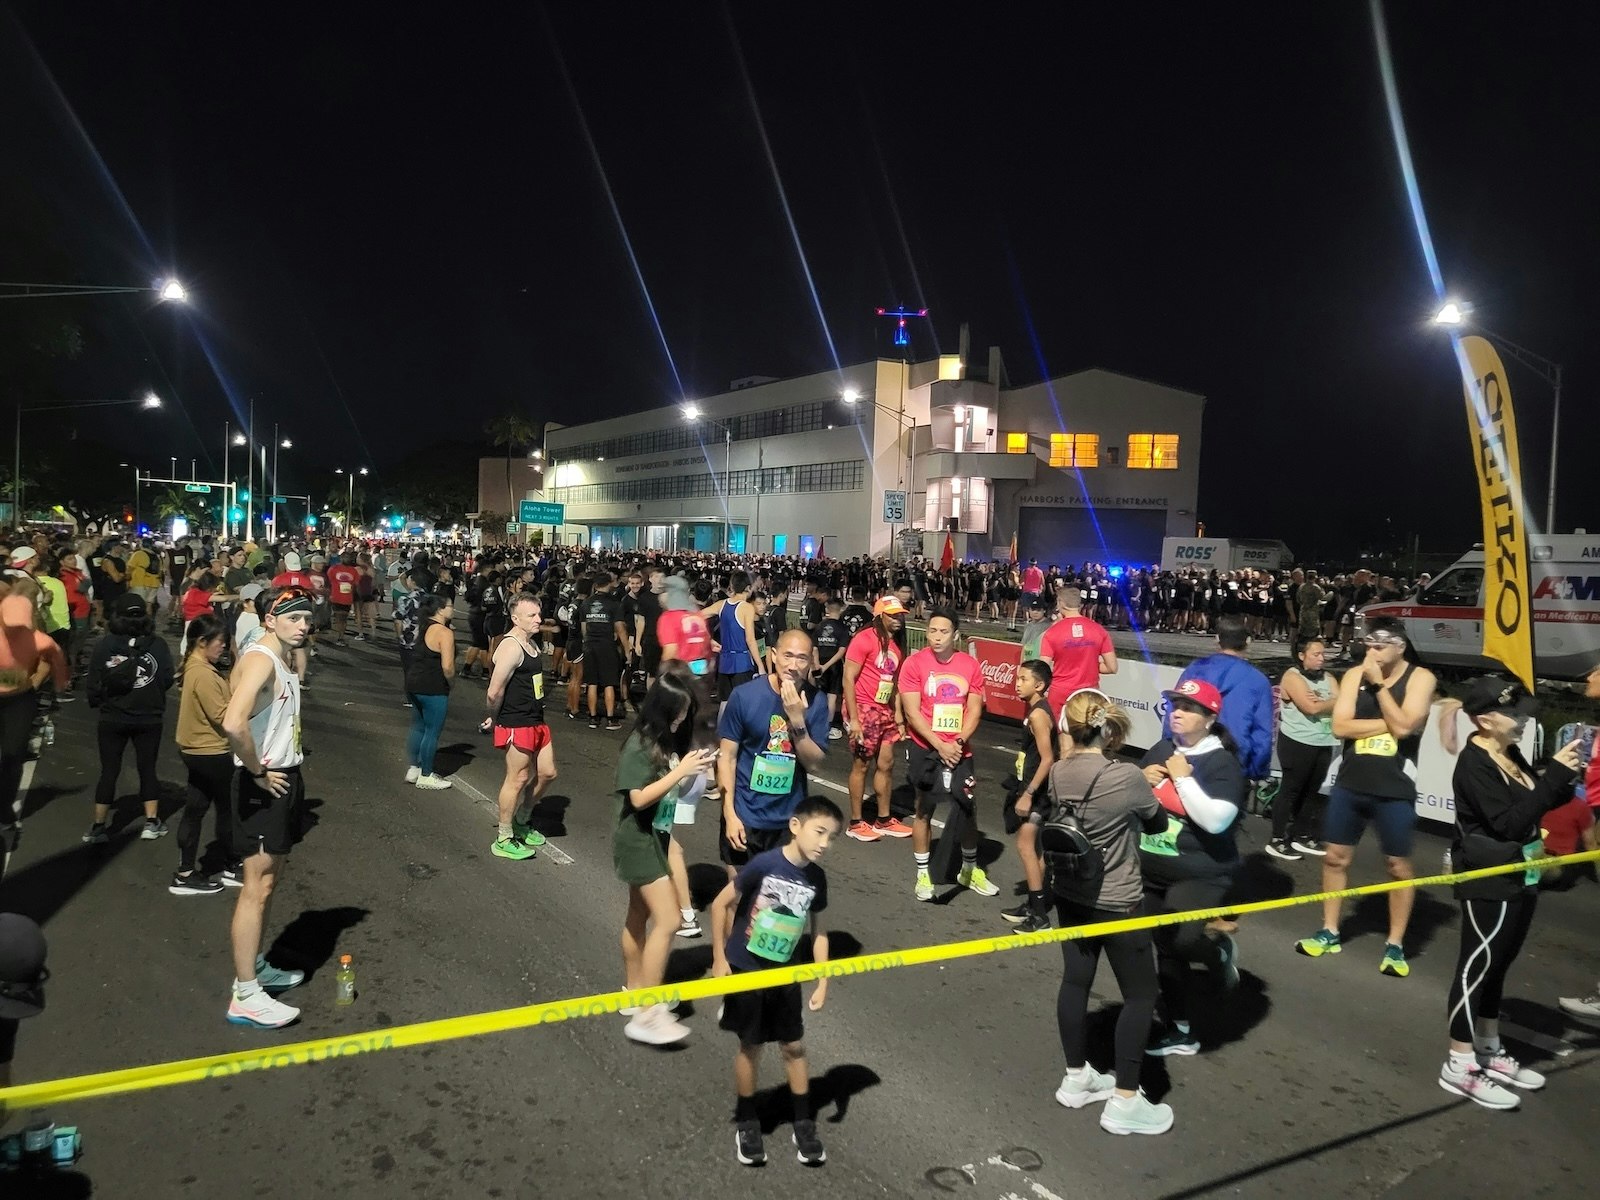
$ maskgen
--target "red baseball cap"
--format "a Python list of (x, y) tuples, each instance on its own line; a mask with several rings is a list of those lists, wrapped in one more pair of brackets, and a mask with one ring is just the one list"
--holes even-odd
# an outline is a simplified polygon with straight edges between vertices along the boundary
[(1176, 698), (1186, 700), (1199, 705), (1213, 714), (1219, 714), (1222, 706), (1222, 696), (1214, 685), (1204, 680), (1196, 679), (1188, 679), (1180, 682), (1175, 688), (1163, 691), (1162, 696), (1169, 699)]

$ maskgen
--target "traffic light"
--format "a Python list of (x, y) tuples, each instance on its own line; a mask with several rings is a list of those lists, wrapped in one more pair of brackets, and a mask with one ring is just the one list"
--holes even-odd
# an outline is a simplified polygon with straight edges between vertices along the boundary
[(403, 526), (404, 520), (402, 516), (398, 514), (392, 517), (392, 527), (397, 530), (401, 529)]
[(316, 527), (317, 523), (317, 519), (315, 515), (308, 514), (305, 521), (306, 528), (311, 529)]
[(229, 513), (229, 520), (237, 522), (244, 520), (244, 510), (237, 505), (230, 508)]
[(250, 501), (250, 492), (245, 489), (238, 489), (237, 498), (241, 501)]

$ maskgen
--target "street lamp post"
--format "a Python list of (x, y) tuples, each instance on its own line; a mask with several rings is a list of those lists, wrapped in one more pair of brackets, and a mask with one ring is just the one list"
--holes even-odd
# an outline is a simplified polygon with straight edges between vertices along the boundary
[(225, 430), (224, 479), (229, 486), (229, 495), (223, 506), (225, 536), (231, 540), (234, 535), (234, 526), (231, 512), (233, 499), (233, 482), (230, 470), (231, 447), (248, 445), (244, 432), (232, 430), (231, 422), (225, 420)]
[(72, 284), (50, 284), (11, 282), (0, 282), (0, 300), (58, 298), (85, 296), (154, 293), (161, 301), (181, 303), (188, 302), (188, 292), (177, 279), (167, 278), (145, 286), (111, 286)]
[(722, 430), (725, 436), (725, 475), (723, 489), (723, 499), (725, 511), (723, 546), (723, 554), (729, 553), (731, 544), (731, 428), (725, 423), (703, 415), (697, 405), (690, 403), (683, 406), (682, 411), (685, 418), (691, 422), (702, 420)]
[(1522, 346), (1499, 334), (1485, 328), (1474, 319), (1472, 305), (1464, 302), (1451, 302), (1444, 305), (1433, 318), (1435, 325), (1470, 328), (1505, 349), (1514, 359), (1538, 373), (1552, 387), (1553, 395), (1550, 464), (1548, 480), (1545, 532), (1552, 535), (1555, 531), (1560, 416), (1563, 373), (1562, 365)]
[(22, 521), (23, 493), (21, 483), (21, 460), (22, 413), (26, 412), (59, 411), (138, 404), (145, 409), (159, 409), (163, 402), (152, 392), (147, 392), (141, 397), (134, 399), (95, 401), (54, 405), (18, 406), (16, 410), (14, 438), (14, 470), (12, 486), (13, 522), (20, 531)]
[(345, 512), (343, 534), (348, 539), (351, 521), (351, 512), (353, 508), (353, 495), (354, 479), (357, 473), (365, 477), (369, 470), (365, 467), (347, 470), (343, 468), (336, 468), (335, 474), (347, 475), (347, 506)]
[[(911, 435), (908, 439), (909, 483), (904, 478), (900, 481), (906, 488), (908, 510), (906, 515), (908, 529), (913, 525), (912, 514), (909, 510), (910, 498), (914, 493), (915, 457), (915, 416), (900, 409), (891, 408), (874, 400), (867, 400), (874, 408), (897, 419), (897, 439), (909, 430)], [(852, 389), (844, 392), (841, 398), (844, 403), (854, 405), (865, 399), (860, 392)], [(891, 522), (891, 560), (897, 555), (898, 529)], [(903, 461), (897, 451), (897, 471)]]
[(272, 465), (271, 492), (269, 496), (269, 501), (271, 508), (272, 537), (276, 540), (279, 536), (276, 519), (277, 497), (279, 493), (278, 474), (278, 449), (292, 449), (292, 440), (280, 436), (279, 429), (275, 422), (274, 427), (274, 445)]

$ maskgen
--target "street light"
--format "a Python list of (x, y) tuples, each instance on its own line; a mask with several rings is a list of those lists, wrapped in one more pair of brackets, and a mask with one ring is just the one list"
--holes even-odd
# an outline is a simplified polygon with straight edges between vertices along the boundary
[(1451, 301), (1443, 305), (1434, 316), (1433, 324), (1456, 328), (1469, 328), (1497, 344), (1523, 365), (1535, 371), (1553, 388), (1551, 447), (1545, 523), (1546, 534), (1555, 534), (1560, 417), (1563, 370), (1562, 365), (1485, 328), (1475, 320), (1473, 306), (1466, 302)]
[(354, 479), (357, 473), (365, 477), (368, 473), (368, 468), (362, 467), (358, 469), (335, 468), (335, 474), (347, 475), (347, 507), (345, 512), (344, 529), (344, 536), (349, 537), (351, 514), (353, 506), (353, 495)]
[(188, 292), (177, 279), (169, 277), (144, 286), (111, 286), (76, 284), (51, 284), (12, 282), (0, 282), (0, 299), (55, 298), (79, 296), (154, 293), (161, 301), (183, 303), (188, 301)]
[(51, 405), (18, 406), (16, 410), (14, 442), (14, 471), (12, 485), (13, 523), (20, 530), (22, 522), (22, 502), (21, 470), (22, 452), (21, 445), (22, 419), (23, 412), (58, 411), (137, 404), (144, 410), (160, 409), (162, 400), (153, 392), (146, 392), (142, 396), (131, 399), (107, 400)]
[(713, 418), (705, 417), (697, 405), (691, 402), (682, 406), (683, 417), (692, 422), (704, 421), (722, 430), (725, 436), (725, 475), (723, 487), (723, 500), (725, 513), (723, 547), (723, 552), (728, 554), (731, 543), (731, 428), (726, 424)]
[(280, 437), (278, 426), (274, 424), (274, 445), (272, 467), (271, 491), (269, 498), (273, 538), (278, 538), (278, 529), (276, 519), (276, 510), (277, 498), (280, 493), (277, 456), (279, 449), (292, 449), (292, 441), (286, 437)]

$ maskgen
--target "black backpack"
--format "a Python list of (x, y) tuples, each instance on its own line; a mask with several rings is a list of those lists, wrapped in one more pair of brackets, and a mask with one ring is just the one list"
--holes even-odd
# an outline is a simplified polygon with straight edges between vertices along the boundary
[(1111, 763), (1107, 762), (1097, 771), (1080, 799), (1055, 797), (1050, 817), (1039, 827), (1037, 844), (1041, 856), (1058, 878), (1084, 880), (1098, 878), (1104, 871), (1103, 856), (1084, 830), (1075, 810), (1077, 806), (1087, 803), (1100, 776)]

